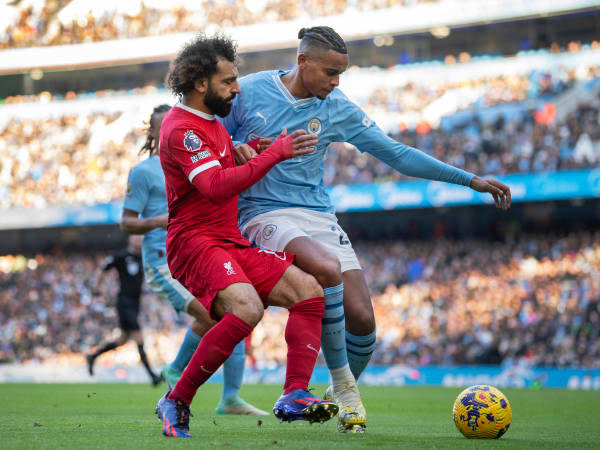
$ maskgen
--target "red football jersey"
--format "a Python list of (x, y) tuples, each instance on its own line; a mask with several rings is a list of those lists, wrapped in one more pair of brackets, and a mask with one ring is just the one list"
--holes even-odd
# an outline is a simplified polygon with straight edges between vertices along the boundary
[[(223, 203), (218, 204), (205, 197), (192, 183), (195, 177), (202, 177), (214, 167), (229, 168), (235, 166), (232, 141), (226, 129), (214, 116), (193, 109), (179, 103), (167, 113), (162, 123), (160, 137), (160, 158), (165, 177), (169, 216), (167, 248), (182, 232), (196, 241), (223, 240), (249, 246), (249, 242), (242, 236), (238, 226), (238, 195), (233, 196)], [(185, 242), (178, 242), (177, 245), (185, 245)]]

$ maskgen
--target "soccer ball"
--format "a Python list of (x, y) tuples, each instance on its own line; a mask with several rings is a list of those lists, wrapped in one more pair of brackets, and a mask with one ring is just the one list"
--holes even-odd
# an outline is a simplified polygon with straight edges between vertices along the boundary
[(486, 385), (476, 385), (467, 388), (459, 394), (454, 404), (453, 411), (453, 417), (455, 425), (460, 432), (467, 438), (493, 438), (497, 439), (504, 435), (510, 426), (512, 414), (510, 404), (506, 396), (495, 387)]

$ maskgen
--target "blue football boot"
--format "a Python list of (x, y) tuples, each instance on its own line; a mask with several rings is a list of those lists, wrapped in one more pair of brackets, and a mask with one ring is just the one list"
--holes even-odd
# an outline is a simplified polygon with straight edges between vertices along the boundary
[(169, 390), (159, 401), (156, 407), (156, 413), (158, 417), (162, 422), (162, 431), (165, 436), (170, 437), (174, 437), (187, 438), (192, 437), (189, 431), (189, 423), (190, 411), (188, 406), (180, 399), (174, 400), (176, 401), (166, 398), (170, 392)]
[(281, 396), (275, 404), (273, 411), (276, 417), (281, 421), (307, 420), (311, 423), (316, 422), (322, 423), (330, 419), (336, 415), (338, 411), (338, 405), (334, 402), (320, 399), (308, 391), (303, 389), (297, 389), (287, 394)]

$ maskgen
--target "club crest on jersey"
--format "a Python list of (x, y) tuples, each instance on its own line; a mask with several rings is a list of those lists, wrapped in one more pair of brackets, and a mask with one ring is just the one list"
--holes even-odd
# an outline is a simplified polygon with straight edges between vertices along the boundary
[(232, 266), (232, 265), (231, 261), (229, 261), (223, 264), (223, 265), (226, 271), (227, 276), (228, 275), (232, 275), (237, 274)]
[(278, 227), (274, 224), (267, 224), (263, 229), (262, 234), (264, 239), (267, 240), (271, 239)]
[(201, 146), (202, 146), (202, 142), (198, 136), (191, 130), (185, 131), (183, 142), (184, 146), (188, 151), (193, 152), (200, 150)]
[(321, 132), (322, 126), (321, 122), (318, 118), (314, 118), (309, 121), (307, 126), (307, 130), (309, 134), (318, 134)]

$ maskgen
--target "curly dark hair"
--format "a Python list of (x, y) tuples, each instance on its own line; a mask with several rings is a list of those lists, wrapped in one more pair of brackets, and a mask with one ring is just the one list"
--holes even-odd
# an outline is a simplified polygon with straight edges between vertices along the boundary
[(204, 78), (209, 79), (217, 70), (217, 65), (219, 58), (225, 59), (233, 63), (237, 63), (237, 44), (229, 38), (221, 34), (217, 34), (209, 38), (204, 33), (200, 33), (190, 42), (184, 46), (175, 59), (171, 61), (170, 67), (166, 79), (166, 86), (176, 95), (183, 95), (193, 90), (195, 81)]
[(170, 106), (166, 104), (162, 104), (155, 107), (152, 112), (148, 121), (146, 130), (146, 140), (139, 152), (140, 155), (148, 151), (150, 157), (153, 154), (157, 147), (157, 143), (152, 134), (153, 126), (153, 120), (157, 114), (165, 113), (170, 110)]

